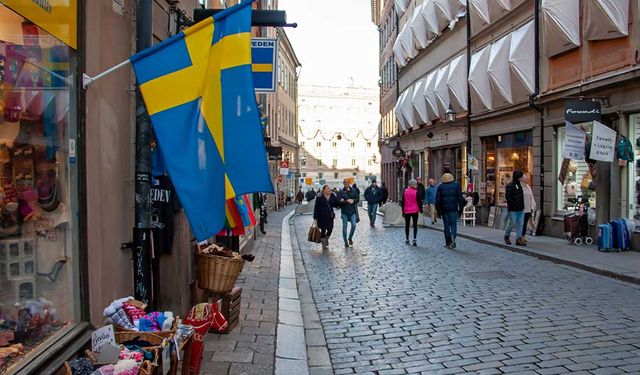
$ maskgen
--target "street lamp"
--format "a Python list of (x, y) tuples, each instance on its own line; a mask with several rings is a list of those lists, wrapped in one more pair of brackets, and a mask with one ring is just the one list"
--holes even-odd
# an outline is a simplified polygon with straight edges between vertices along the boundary
[(373, 154), (371, 160), (372, 158), (373, 163), (376, 163), (377, 161), (377, 157), (375, 153)]
[(450, 103), (445, 113), (446, 119), (449, 126), (453, 125), (454, 122), (456, 118), (456, 113), (454, 109)]

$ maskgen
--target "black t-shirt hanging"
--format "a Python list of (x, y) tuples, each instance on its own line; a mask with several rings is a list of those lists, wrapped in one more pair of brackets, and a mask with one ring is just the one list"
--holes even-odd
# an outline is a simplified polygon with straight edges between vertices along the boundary
[(153, 237), (154, 248), (156, 254), (171, 254), (175, 228), (174, 219), (174, 214), (180, 207), (173, 185), (169, 176), (161, 176), (152, 180), (151, 193), (151, 222)]

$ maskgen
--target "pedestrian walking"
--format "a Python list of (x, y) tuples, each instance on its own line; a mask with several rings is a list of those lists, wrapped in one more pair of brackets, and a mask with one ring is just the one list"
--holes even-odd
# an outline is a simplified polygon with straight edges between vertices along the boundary
[(436, 215), (436, 195), (437, 189), (434, 179), (430, 178), (428, 181), (428, 186), (425, 193), (425, 200), (427, 207), (431, 220), (432, 225), (437, 222)]
[(466, 202), (463, 196), (460, 184), (454, 180), (454, 176), (450, 173), (444, 173), (441, 182), (438, 186), (436, 192), (436, 206), (438, 213), (442, 216), (444, 225), (444, 232), (446, 247), (452, 249), (456, 249), (457, 223), (459, 217), (462, 213), (463, 208)]
[(301, 187), (299, 187), (295, 197), (296, 201), (298, 204), (302, 204), (304, 197), (304, 193), (302, 191)]
[(527, 243), (526, 239), (526, 235), (527, 227), (528, 223), (531, 218), (532, 213), (536, 211), (537, 207), (533, 193), (531, 188), (529, 184), (530, 180), (529, 174), (524, 174), (521, 180), (521, 184), (523, 192), (524, 202), (524, 218), (522, 231), (520, 240), (525, 244)]
[(426, 195), (426, 189), (422, 180), (422, 177), (418, 177), (416, 178), (417, 184), (417, 188), (418, 194), (422, 201), (424, 202)]
[[(353, 238), (356, 228), (357, 203), (359, 202), (359, 194), (350, 184), (348, 179), (343, 180), (344, 188), (338, 192), (338, 203), (341, 208), (342, 230), (343, 238), (346, 248), (353, 245)], [(347, 228), (349, 223), (351, 223), (351, 228), (347, 237)]]
[(382, 200), (382, 191), (380, 187), (378, 187), (376, 180), (372, 180), (370, 186), (366, 188), (364, 193), (364, 197), (367, 202), (367, 209), (371, 227), (375, 227), (375, 222), (376, 222), (378, 206)]
[(338, 201), (328, 185), (324, 185), (319, 196), (316, 199), (314, 208), (313, 217), (317, 225), (321, 232), (321, 239), (322, 249), (324, 250), (328, 248), (328, 240), (332, 233), (334, 225), (335, 213), (334, 208), (338, 206)]
[(312, 187), (306, 194), (306, 200), (309, 202), (314, 199), (316, 198), (316, 193), (314, 189)]
[(385, 182), (381, 182), (382, 197), (381, 202), (380, 204), (383, 205), (387, 202), (388, 198), (388, 190), (386, 186)]
[(525, 213), (525, 202), (523, 189), (520, 180), (524, 174), (519, 170), (515, 170), (513, 173), (513, 179), (506, 187), (506, 198), (509, 217), (509, 222), (505, 230), (504, 239), (506, 244), (511, 245), (510, 235), (515, 226), (516, 238), (516, 245), (521, 246), (525, 246), (525, 243), (520, 238), (523, 228), (523, 224)]
[(417, 246), (417, 235), (419, 214), (423, 203), (418, 186), (418, 182), (414, 179), (409, 180), (409, 187), (405, 189), (402, 202), (401, 203), (403, 216), (405, 220), (405, 235), (406, 239), (405, 244), (410, 245), (409, 236), (409, 232), (410, 222), (413, 221), (413, 246)]
[[(352, 188), (356, 193), (358, 197), (359, 199), (360, 197), (360, 193), (361, 193), (355, 182), (354, 182), (352, 186)], [(359, 211), (357, 208), (357, 204), (356, 206), (356, 211), (355, 209), (356, 217), (356, 223), (358, 223), (360, 222)]]

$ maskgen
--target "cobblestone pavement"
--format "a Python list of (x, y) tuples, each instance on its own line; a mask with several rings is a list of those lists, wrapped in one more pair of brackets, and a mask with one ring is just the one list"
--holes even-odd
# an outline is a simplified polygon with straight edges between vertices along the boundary
[(279, 270), (280, 269), (281, 233), (282, 218), (293, 208), (288, 206), (284, 211), (270, 213), (266, 227), (267, 235), (258, 234), (252, 253), (256, 256), (254, 261), (246, 264), (235, 285), (242, 287), (240, 323), (229, 334), (223, 335), (209, 333), (205, 340), (205, 351), (201, 370), (202, 374), (219, 375), (225, 374), (236, 375), (262, 375), (274, 373), (277, 314)]
[(504, 373), (529, 374), (601, 374), (640, 373), (640, 287), (459, 238), (455, 250), (445, 249), (442, 233), (419, 229), (418, 247), (404, 245), (404, 228), (369, 228), (366, 214), (361, 212), (361, 222), (358, 226), (354, 248), (344, 249), (341, 235), (341, 222), (337, 219), (330, 250), (323, 252), (318, 245), (307, 242), (306, 237), (312, 217), (304, 216), (295, 218), (296, 232), (333, 365), (336, 374), (401, 374), (412, 373), (435, 374), (499, 374)]

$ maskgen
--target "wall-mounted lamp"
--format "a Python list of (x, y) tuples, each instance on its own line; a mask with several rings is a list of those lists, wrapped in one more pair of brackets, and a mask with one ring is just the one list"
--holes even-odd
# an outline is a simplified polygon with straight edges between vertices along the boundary
[(447, 122), (449, 126), (453, 125), (453, 124), (455, 121), (456, 117), (456, 113), (454, 109), (450, 103), (445, 113), (446, 119)]

